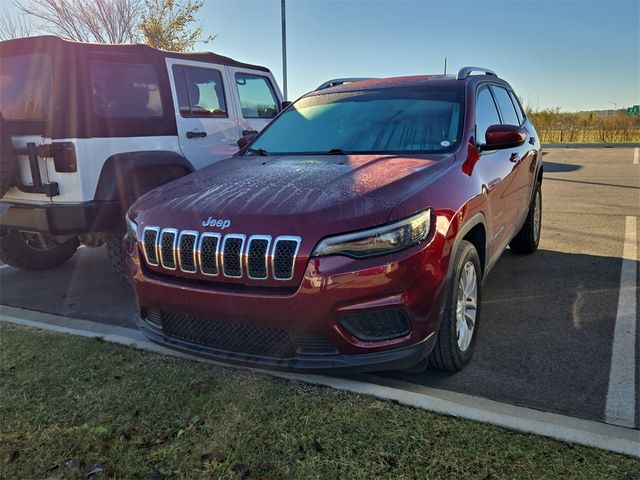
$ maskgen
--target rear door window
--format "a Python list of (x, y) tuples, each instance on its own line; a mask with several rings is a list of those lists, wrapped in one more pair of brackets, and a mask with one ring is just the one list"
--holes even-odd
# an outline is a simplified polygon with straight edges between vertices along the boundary
[(503, 124), (519, 126), (521, 122), (519, 119), (512, 101), (506, 89), (493, 85), (492, 88), (495, 98), (500, 110)]
[(488, 87), (484, 86), (480, 88), (477, 96), (476, 107), (476, 128), (477, 142), (482, 143), (486, 142), (486, 132), (489, 127), (496, 124), (500, 124), (500, 118), (492, 95)]
[(508, 91), (510, 97), (514, 106), (520, 122), (521, 125), (525, 117), (524, 113), (520, 104), (514, 93), (512, 91)]
[(47, 120), (51, 109), (52, 87), (52, 67), (50, 55), (42, 53), (33, 53), (2, 58), (2, 65), (0, 69), (0, 110), (5, 119), (12, 120)]
[(136, 64), (101, 61), (90, 61), (90, 78), (94, 110), (97, 115), (103, 117), (134, 118), (144, 118), (161, 117), (163, 112), (158, 79), (155, 68), (149, 64)]
[(236, 73), (236, 83), (238, 91), (243, 118), (272, 118), (276, 116), (278, 112), (278, 102), (271, 83), (268, 78), (261, 76), (244, 73)]
[(214, 69), (174, 65), (172, 68), (175, 82), (180, 114), (183, 118), (200, 117), (228, 117), (221, 72)]

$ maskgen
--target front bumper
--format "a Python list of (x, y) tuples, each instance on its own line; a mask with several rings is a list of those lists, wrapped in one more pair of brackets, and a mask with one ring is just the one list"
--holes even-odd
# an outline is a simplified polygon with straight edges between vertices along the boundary
[(137, 322), (140, 329), (145, 336), (154, 342), (173, 349), (212, 360), (246, 366), (298, 372), (315, 373), (325, 373), (329, 371), (338, 374), (402, 369), (411, 367), (415, 365), (429, 354), (433, 348), (436, 337), (435, 333), (417, 343), (405, 347), (371, 353), (348, 355), (342, 354), (321, 356), (305, 355), (283, 358), (272, 357), (244, 354), (215, 349), (200, 345), (178, 340), (164, 335), (161, 330), (152, 327), (138, 316)]
[[(209, 284), (150, 272), (141, 261), (138, 248), (134, 242), (125, 240), (125, 248), (140, 311), (150, 310), (194, 317), (205, 322), (219, 322), (259, 329), (278, 329), (282, 331), (317, 335), (327, 339), (336, 349), (335, 354), (309, 355), (296, 353), (282, 358), (222, 349), (203, 342), (195, 342), (174, 336), (164, 328), (139, 318), (140, 328), (147, 337), (168, 347), (222, 361), (269, 368), (302, 371), (324, 371), (343, 372), (384, 370), (408, 368), (426, 357), (433, 347), (444, 298), (448, 256), (443, 257), (444, 238), (437, 236), (432, 242), (392, 255), (365, 260), (356, 260), (337, 256), (310, 259), (300, 285), (289, 292), (266, 288), (242, 288), (229, 284)], [(374, 312), (389, 309), (403, 309), (411, 325), (410, 331), (402, 337), (371, 341), (357, 339), (339, 320), (343, 314)]]
[(102, 202), (94, 201), (76, 204), (57, 204), (53, 203), (41, 204), (24, 203), (4, 200), (0, 202), (0, 227), (26, 231), (38, 232), (50, 235), (65, 235), (104, 231), (112, 228), (118, 223), (120, 208), (118, 202)]

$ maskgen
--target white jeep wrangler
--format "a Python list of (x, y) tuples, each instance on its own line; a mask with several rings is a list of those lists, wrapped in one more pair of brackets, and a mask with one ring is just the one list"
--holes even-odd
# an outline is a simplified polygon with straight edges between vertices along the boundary
[(0, 260), (14, 267), (27, 270), (47, 269), (62, 264), (74, 254), (80, 243), (94, 248), (105, 243), (115, 270), (122, 273), (121, 239), (124, 233), (124, 212), (137, 197), (155, 187), (234, 154), (238, 149), (238, 139), (262, 129), (282, 108), (282, 95), (269, 69), (243, 63), (211, 53), (182, 54), (157, 50), (143, 45), (107, 45), (70, 42), (50, 35), (0, 42)]

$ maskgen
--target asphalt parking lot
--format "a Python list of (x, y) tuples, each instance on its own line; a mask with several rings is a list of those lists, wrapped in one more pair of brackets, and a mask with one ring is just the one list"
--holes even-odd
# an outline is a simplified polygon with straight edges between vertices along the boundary
[[(627, 219), (640, 217), (640, 165), (634, 163), (634, 148), (548, 149), (545, 153), (545, 177), (543, 185), (543, 225), (541, 246), (533, 256), (517, 256), (507, 250), (493, 271), (484, 288), (482, 323), (474, 359), (464, 371), (454, 375), (431, 371), (415, 374), (390, 372), (379, 374), (381, 378), (390, 378), (592, 420), (604, 421), (614, 350), (614, 333), (619, 306), (625, 237), (628, 245)], [(134, 304), (133, 293), (111, 272), (105, 250), (81, 248), (74, 258), (64, 266), (45, 272), (22, 272), (0, 264), (0, 303), (13, 306), (127, 327), (133, 326)], [(625, 379), (635, 393), (632, 407), (635, 417), (629, 426), (640, 427), (640, 400), (638, 339), (635, 339), (629, 361), (635, 357), (635, 378)], [(640, 311), (638, 290), (640, 269), (636, 268), (634, 283), (623, 288), (635, 290), (636, 310)]]

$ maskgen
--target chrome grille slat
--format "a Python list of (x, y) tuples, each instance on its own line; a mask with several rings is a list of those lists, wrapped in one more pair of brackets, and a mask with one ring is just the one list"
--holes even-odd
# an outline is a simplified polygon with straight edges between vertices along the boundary
[(252, 235), (247, 239), (246, 235), (233, 233), (225, 235), (218, 233), (187, 230), (180, 231), (176, 229), (146, 226), (140, 243), (147, 264), (173, 271), (177, 270), (192, 274), (199, 273), (206, 276), (217, 276), (221, 273), (228, 278), (248, 278), (254, 280), (265, 280), (272, 279), (284, 281), (293, 279), (296, 260), (301, 241), (301, 237), (284, 235), (273, 238), (268, 235)]
[(272, 265), (273, 277), (278, 280), (289, 280), (293, 278), (294, 273), (295, 261), (301, 241), (300, 237), (286, 236), (278, 236), (274, 243), (272, 255)]
[(226, 277), (235, 278), (241, 278), (243, 275), (243, 260), (245, 239), (246, 235), (236, 234), (229, 234), (224, 237), (221, 252), (222, 250), (221, 260), (223, 273)]
[(160, 236), (159, 247), (160, 261), (163, 268), (170, 270), (176, 270), (176, 245), (178, 233), (176, 229), (169, 228), (161, 229)]
[(211, 276), (218, 276), (218, 259), (221, 235), (217, 233), (212, 233), (206, 232), (201, 235), (197, 251), (198, 262), (201, 274)]
[(268, 279), (268, 257), (271, 240), (271, 236), (254, 235), (249, 238), (245, 255), (247, 274), (250, 279)]
[(158, 266), (159, 263), (158, 258), (158, 247), (159, 227), (145, 227), (143, 233), (143, 251), (145, 256), (146, 262), (150, 265), (154, 266)]
[(177, 249), (179, 266), (181, 270), (188, 273), (196, 273), (196, 249), (198, 232), (194, 231), (181, 231), (178, 237)]

